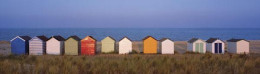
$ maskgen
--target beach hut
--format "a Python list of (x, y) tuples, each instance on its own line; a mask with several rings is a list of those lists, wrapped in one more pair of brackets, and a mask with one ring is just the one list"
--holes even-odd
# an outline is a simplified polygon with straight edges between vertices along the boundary
[(188, 51), (201, 53), (205, 53), (206, 51), (206, 42), (204, 40), (197, 38), (192, 38), (192, 39), (188, 41), (187, 47)]
[(119, 41), (119, 54), (128, 54), (132, 52), (132, 42), (129, 38), (125, 37), (123, 38)]
[(10, 41), (11, 45), (11, 53), (14, 54), (20, 55), (24, 54), (28, 54), (29, 50), (29, 40), (32, 38), (28, 36), (18, 36), (14, 38)]
[(46, 43), (46, 54), (57, 55), (62, 55), (64, 52), (64, 43), (65, 39), (61, 36), (52, 36)]
[(144, 38), (143, 41), (143, 53), (148, 54), (156, 54), (157, 52), (157, 44), (158, 44), (156, 39), (151, 36), (148, 36)]
[(78, 55), (80, 52), (81, 45), (80, 47), (81, 43), (80, 41), (81, 39), (77, 36), (70, 36), (70, 37), (66, 39), (65, 44), (65, 53), (63, 54), (68, 55)]
[(37, 36), (33, 37), (33, 38), (29, 40), (29, 55), (42, 55), (46, 53), (46, 41), (49, 39), (45, 36)]
[(248, 54), (249, 52), (249, 41), (248, 41), (244, 39), (229, 39), (231, 40), (227, 40), (228, 45), (227, 49), (229, 53), (231, 53), (244, 54), (242, 53)]
[(206, 51), (211, 52), (209, 53), (220, 54), (224, 54), (225, 50), (224, 49), (225, 46), (224, 41), (221, 40), (217, 38), (210, 38), (205, 42), (207, 42), (206, 47)]
[(81, 40), (81, 55), (95, 55), (96, 49), (96, 42), (97, 40), (91, 36), (89, 36), (85, 37), (85, 38)]
[(160, 50), (161, 54), (174, 54), (174, 43), (171, 39), (165, 38), (164, 38), (160, 40)]
[(101, 46), (101, 52), (104, 53), (110, 53), (115, 51), (115, 44), (116, 40), (109, 36), (105, 38), (101, 41), (102, 48)]

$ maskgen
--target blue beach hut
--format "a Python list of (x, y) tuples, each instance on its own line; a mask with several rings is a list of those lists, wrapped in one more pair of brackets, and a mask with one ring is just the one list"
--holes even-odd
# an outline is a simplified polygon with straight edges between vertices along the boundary
[(26, 54), (29, 52), (29, 40), (32, 38), (28, 36), (18, 36), (14, 38), (11, 40), (11, 53), (14, 54), (15, 54), (19, 55)]

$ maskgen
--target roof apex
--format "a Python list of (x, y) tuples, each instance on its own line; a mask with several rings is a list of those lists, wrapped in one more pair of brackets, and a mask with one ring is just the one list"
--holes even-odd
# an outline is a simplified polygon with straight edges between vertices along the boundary
[(12, 41), (16, 39), (17, 38), (19, 38), (23, 40), (24, 41), (30, 40), (32, 38), (29, 36), (17, 36), (11, 40), (9, 41)]
[(162, 42), (168, 39), (169, 40), (173, 42), (175, 42), (169, 38), (162, 38), (162, 39), (158, 41)]
[(229, 42), (237, 42), (243, 40), (249, 42), (248, 40), (242, 39), (237, 39), (233, 38), (226, 41)]
[(58, 35), (54, 36), (53, 36), (48, 39), (49, 41), (52, 37), (53, 38), (59, 41), (65, 41), (65, 40), (62, 36)]
[(189, 40), (188, 43), (192, 43), (198, 40), (202, 40), (204, 42), (206, 42), (201, 39), (199, 38), (193, 38)]
[(217, 40), (221, 40), (219, 41), (225, 42), (223, 41), (218, 38), (210, 38), (205, 42), (210, 43), (212, 43), (216, 41)]
[(113, 37), (109, 36), (108, 36), (103, 39), (103, 40), (107, 38), (109, 38), (115, 41), (116, 41)]
[(142, 39), (145, 40), (150, 37), (156, 40), (157, 40), (157, 39), (151, 36), (147, 36), (144, 38)]
[(71, 39), (69, 38), (72, 38), (77, 41), (80, 41), (81, 40), (78, 36), (74, 35), (69, 37), (65, 40)]
[(123, 38), (118, 41), (120, 41), (126, 38), (127, 39), (131, 41), (131, 42), (133, 41), (129, 38), (125, 36), (124, 38), (123, 36)]
[(90, 36), (87, 36), (81, 40), (84, 40), (85, 38), (89, 38), (88, 37), (96, 41), (97, 41), (94, 37)]
[(42, 40), (43, 41), (47, 41), (48, 39), (46, 36), (42, 35), (40, 36), (34, 36)]

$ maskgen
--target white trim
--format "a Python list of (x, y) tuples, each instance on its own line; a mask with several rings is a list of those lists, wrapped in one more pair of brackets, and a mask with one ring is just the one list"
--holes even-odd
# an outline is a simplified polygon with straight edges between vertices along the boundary
[(216, 40), (213, 42), (211, 43), (214, 43), (218, 40), (219, 40), (224, 43), (225, 42), (219, 39), (218, 39)]
[(24, 41), (27, 41), (25, 40), (19, 36), (16, 36), (16, 37), (9, 41), (11, 41), (11, 42), (16, 39), (19, 38)]
[(29, 41), (30, 41), (34, 38), (36, 37), (38, 39), (42, 41), (43, 43), (44, 41), (43, 40), (36, 36), (34, 37), (32, 37)]

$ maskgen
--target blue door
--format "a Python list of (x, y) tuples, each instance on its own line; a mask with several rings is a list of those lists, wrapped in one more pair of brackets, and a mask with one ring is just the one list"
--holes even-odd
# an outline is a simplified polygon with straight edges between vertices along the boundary
[(215, 43), (215, 53), (222, 53), (222, 43)]
[(219, 49), (219, 53), (222, 53), (222, 43), (218, 43), (219, 48), (217, 49)]
[(219, 50), (218, 49), (219, 45), (218, 47), (218, 43), (215, 43), (215, 53), (218, 53)]

